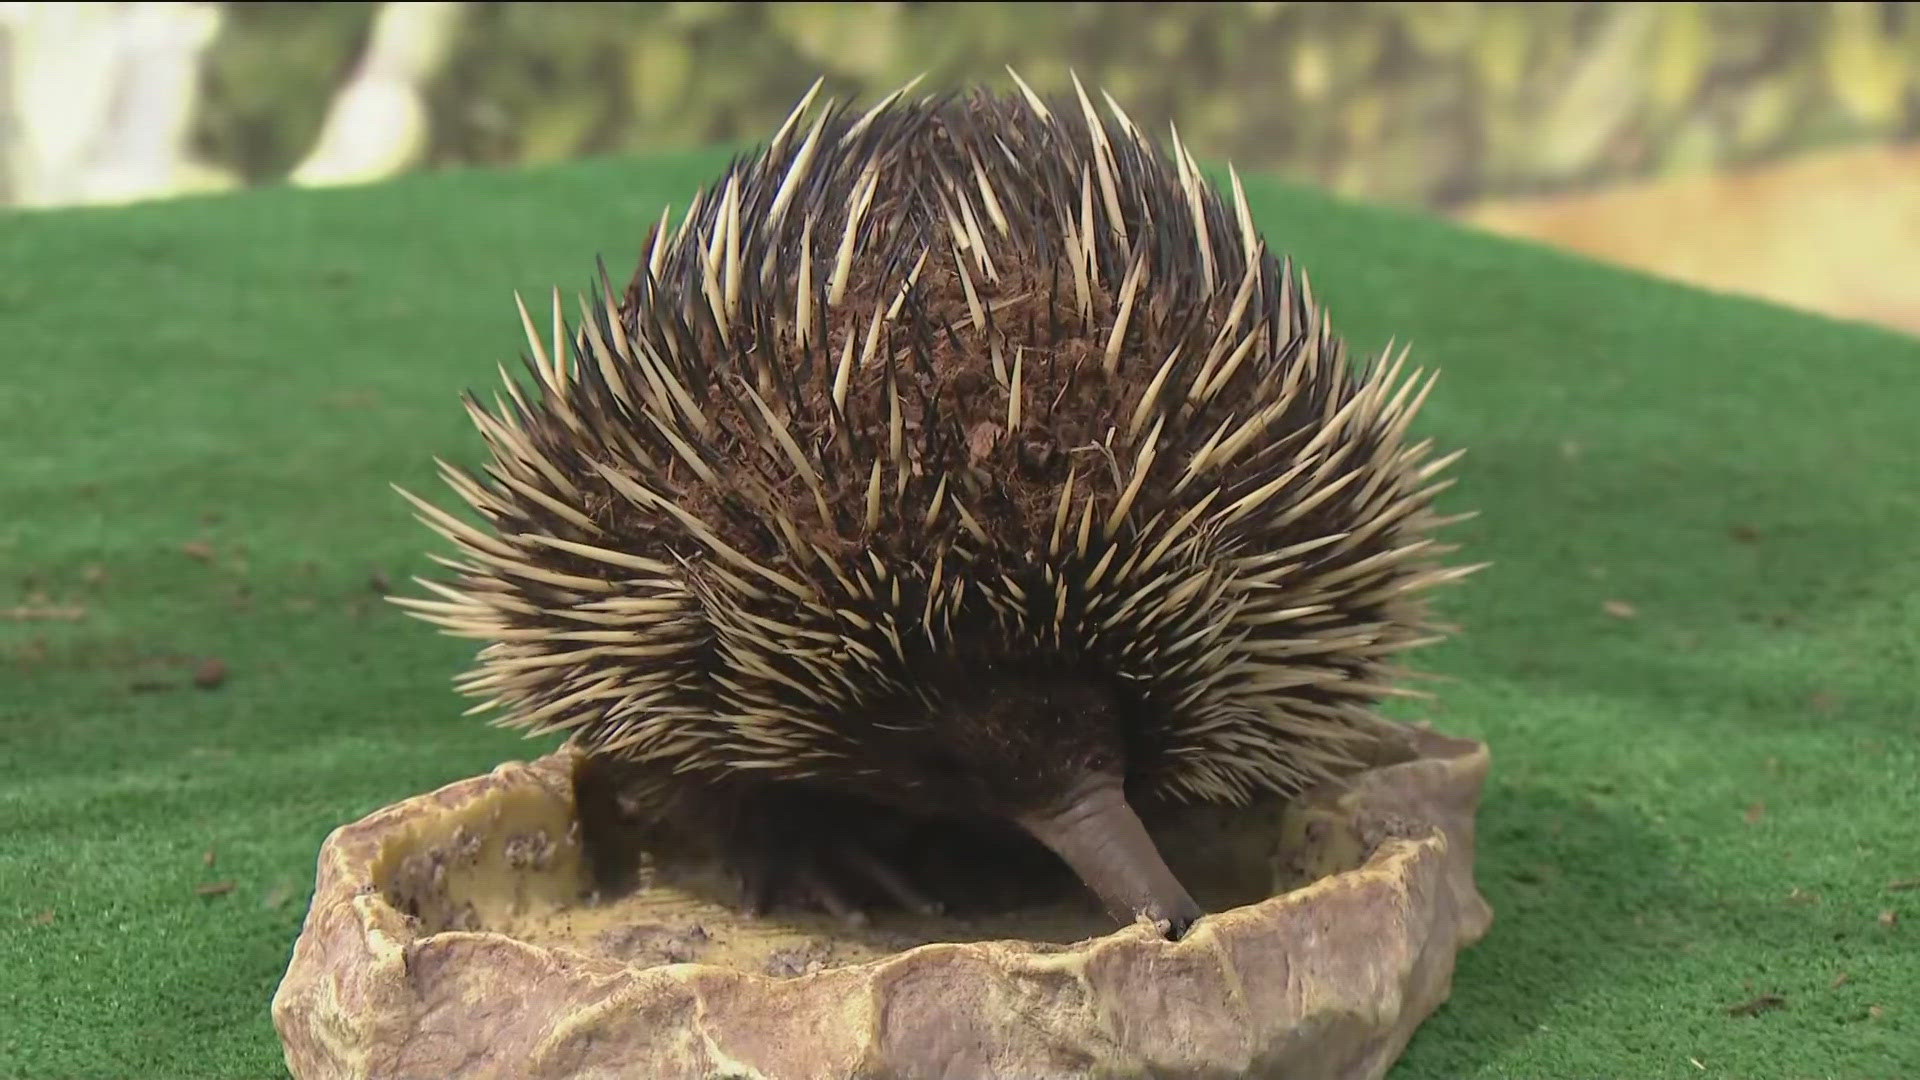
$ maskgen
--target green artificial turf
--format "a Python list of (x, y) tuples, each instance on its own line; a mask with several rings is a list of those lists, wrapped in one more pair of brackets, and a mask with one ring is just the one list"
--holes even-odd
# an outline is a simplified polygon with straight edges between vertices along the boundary
[[(1920, 876), (1920, 775), (1915, 682), (1920, 610), (1920, 342), (1673, 286), (1427, 221), (1254, 181), (1248, 191), (1264, 231), (1304, 263), (1343, 333), (1365, 350), (1399, 337), (1445, 371), (1420, 427), (1469, 450), (1447, 505), (1483, 513), (1455, 535), (1494, 567), (1444, 598), (1468, 633), (1424, 658), (1452, 678), (1431, 714), (1445, 729), (1489, 739), (1496, 761), (1482, 818), (1479, 879), (1497, 914), (1491, 936), (1461, 958), (1452, 999), (1418, 1034), (1395, 1078), (1793, 1077), (1884, 1078), (1920, 1075), (1920, 894), (1894, 885)], [(680, 205), (723, 159), (699, 154), (645, 164), (609, 161), (533, 173), (461, 173), (328, 193), (272, 191), (146, 207), (0, 216), (0, 609), (48, 602), (85, 608), (79, 621), (0, 621), (0, 1069), (5, 1077), (263, 1077), (283, 1069), (267, 1009), (304, 911), (317, 848), (329, 830), (397, 799), (543, 749), (461, 717), (449, 683), (471, 651), (378, 601), (372, 580), (427, 572), (438, 545), (387, 484), (436, 492), (432, 455), (472, 461), (479, 444), (456, 397), (522, 348), (510, 293), (586, 287), (598, 254), (621, 274), (664, 202)], [(229, 668), (217, 690), (189, 685), (205, 657)]]

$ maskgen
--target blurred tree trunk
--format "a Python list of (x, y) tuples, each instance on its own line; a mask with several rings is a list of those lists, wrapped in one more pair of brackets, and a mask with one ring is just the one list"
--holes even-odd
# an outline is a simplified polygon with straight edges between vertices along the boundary
[(423, 90), (447, 61), (463, 5), (452, 2), (383, 3), (375, 17), (370, 40), (353, 75), (334, 97), (319, 137), (305, 159), (292, 172), (291, 181), (304, 186), (362, 183), (390, 177), (419, 164), (429, 144), (428, 117)]
[(4, 40), (5, 124), (0, 130), (7, 202), (28, 206), (121, 202), (227, 186), (231, 178), (193, 159), (188, 143), (199, 95), (201, 56), (220, 29), (221, 10), (211, 3), (149, 2), (141, 3), (0, 3), (0, 40)]

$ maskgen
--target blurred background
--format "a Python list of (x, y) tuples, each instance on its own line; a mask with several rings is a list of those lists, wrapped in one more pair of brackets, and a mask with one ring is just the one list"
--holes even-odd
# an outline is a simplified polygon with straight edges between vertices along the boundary
[(1004, 87), (1009, 63), (1042, 91), (1065, 89), (1070, 67), (1160, 132), (1173, 120), (1197, 155), (1322, 186), (1354, 198), (1418, 208), (1706, 286), (1920, 334), (1920, 3), (864, 3), (50, 3), (0, 2), (0, 205), (19, 209), (171, 198), (259, 185), (352, 185), (431, 168), (533, 164), (761, 140), (818, 75), (832, 95), (871, 99), (924, 72), (929, 90), (977, 80)]

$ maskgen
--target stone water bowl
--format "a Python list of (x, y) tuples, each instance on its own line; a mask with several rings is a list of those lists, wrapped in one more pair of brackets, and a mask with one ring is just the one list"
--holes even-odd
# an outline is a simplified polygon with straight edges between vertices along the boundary
[(271, 1012), (295, 1078), (605, 1077), (802, 1079), (867, 1078), (1379, 1078), (1389, 1070), (1420, 1023), (1448, 997), (1457, 951), (1484, 936), (1492, 917), (1473, 880), (1475, 814), (1490, 761), (1485, 746), (1416, 726), (1385, 727), (1365, 771), (1282, 806), (1187, 812), (1152, 829), (1168, 862), (1209, 914), (1176, 944), (1143, 923), (1119, 929), (1078, 893), (980, 918), (876, 913), (864, 928), (807, 916), (747, 918), (700, 891), (664, 880), (606, 902), (589, 898), (566, 751), (480, 775), (401, 802), (334, 831), (319, 852), (317, 889)]

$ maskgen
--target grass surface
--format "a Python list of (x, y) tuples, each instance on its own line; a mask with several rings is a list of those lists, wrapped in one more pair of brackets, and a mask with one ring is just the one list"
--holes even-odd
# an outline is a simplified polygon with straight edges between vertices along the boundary
[[(1421, 427), (1470, 450), (1449, 504), (1484, 512), (1456, 535), (1495, 566), (1444, 601), (1470, 632), (1424, 658), (1454, 678), (1434, 716), (1445, 729), (1490, 739), (1496, 764), (1483, 815), (1480, 881), (1498, 916), (1491, 937), (1461, 958), (1452, 999), (1418, 1034), (1395, 1078), (1880, 1077), (1920, 1076), (1920, 892), (1889, 887), (1920, 876), (1920, 779), (1915, 680), (1920, 624), (1920, 342), (1667, 285), (1419, 220), (1255, 183), (1248, 190), (1267, 235), (1305, 262), (1344, 334), (1368, 350), (1397, 335), (1446, 370)], [(455, 397), (521, 348), (510, 292), (587, 286), (596, 253), (621, 273), (663, 202), (683, 203), (721, 162), (710, 155), (519, 174), (465, 173), (324, 194), (275, 191), (141, 208), (0, 217), (0, 570), (0, 605), (75, 605), (83, 619), (0, 623), (0, 1069), (8, 1077), (262, 1077), (282, 1072), (267, 1008), (303, 916), (317, 848), (328, 830), (397, 799), (543, 749), (464, 719), (448, 684), (472, 645), (438, 636), (377, 600), (370, 579), (426, 572), (434, 540), (386, 485), (436, 491), (431, 455), (470, 461), (480, 445)], [(190, 685), (201, 659), (222, 659), (229, 677), (213, 691)], [(1738, 1017), (1729, 1008), (1767, 995), (1781, 1005)]]

